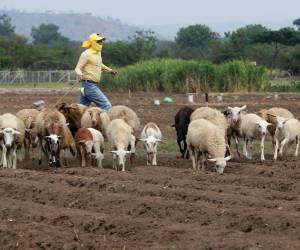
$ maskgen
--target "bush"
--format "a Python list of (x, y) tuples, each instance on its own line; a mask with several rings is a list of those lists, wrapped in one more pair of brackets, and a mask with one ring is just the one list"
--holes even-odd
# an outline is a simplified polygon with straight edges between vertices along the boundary
[(257, 67), (247, 62), (239, 61), (232, 61), (219, 65), (215, 65), (209, 62), (193, 60), (171, 59), (154, 59), (147, 61), (142, 61), (130, 66), (119, 69), (119, 76), (114, 79), (110, 77), (103, 75), (102, 81), (107, 88), (111, 90), (124, 90), (129, 89), (132, 91), (155, 91), (178, 92), (188, 92), (186, 91), (197, 92), (206, 90), (209, 91), (220, 91), (224, 92), (237, 91), (255, 91), (259, 90), (263, 87), (264, 77), (266, 72), (263, 67)]

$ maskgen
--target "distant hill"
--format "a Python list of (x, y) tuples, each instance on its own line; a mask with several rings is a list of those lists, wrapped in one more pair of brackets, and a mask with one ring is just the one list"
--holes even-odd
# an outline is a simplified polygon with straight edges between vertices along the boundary
[(30, 38), (30, 35), (32, 26), (38, 26), (43, 23), (51, 23), (59, 26), (61, 34), (73, 40), (78, 41), (82, 41), (86, 39), (91, 33), (95, 32), (103, 34), (107, 39), (111, 41), (124, 40), (128, 40), (128, 37), (133, 35), (138, 28), (133, 26), (128, 25), (121, 23), (121, 21), (115, 19), (109, 18), (104, 19), (100, 17), (96, 17), (89, 13), (82, 14), (74, 13), (54, 13), (49, 11), (44, 13), (32, 13), (15, 10), (0, 10), (0, 15), (6, 14), (11, 17), (13, 26), (15, 26), (15, 32), (24, 36)]

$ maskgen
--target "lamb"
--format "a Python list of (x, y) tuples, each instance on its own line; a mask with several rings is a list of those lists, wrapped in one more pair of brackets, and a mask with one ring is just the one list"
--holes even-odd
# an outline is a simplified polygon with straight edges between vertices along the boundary
[(81, 119), (81, 127), (84, 128), (93, 128), (99, 131), (105, 135), (106, 135), (105, 128), (106, 130), (107, 125), (110, 121), (109, 117), (106, 111), (103, 110), (97, 107), (91, 107), (87, 108), (83, 115)]
[[(158, 143), (162, 141), (162, 136), (161, 132), (159, 128), (155, 123), (151, 122), (150, 122), (146, 124), (141, 133), (140, 139), (138, 140), (142, 141), (147, 152), (147, 165), (151, 164), (155, 166), (157, 165), (157, 149)], [(152, 156), (152, 160), (151, 162), (151, 158)]]
[[(209, 121), (205, 119), (198, 119), (191, 122), (188, 127), (187, 138), (187, 145), (189, 150), (193, 165), (193, 169), (200, 169), (200, 163), (202, 169), (204, 169), (204, 164), (206, 161), (207, 155), (211, 155), (212, 159), (208, 159), (208, 161), (215, 162), (216, 171), (222, 175), (226, 166), (226, 162), (232, 158), (229, 156), (225, 157), (226, 149), (226, 145), (225, 141), (224, 132), (221, 128)], [(200, 162), (200, 155), (202, 155), (202, 161)]]
[(222, 130), (224, 137), (225, 137), (227, 129), (229, 126), (229, 125), (223, 113), (215, 109), (213, 109), (209, 107), (201, 107), (197, 109), (191, 114), (190, 120), (193, 121), (199, 119), (205, 119), (211, 122), (217, 126)]
[(133, 129), (122, 119), (113, 119), (109, 124), (107, 128), (107, 137), (109, 142), (113, 149), (114, 150), (110, 152), (113, 154), (113, 166), (117, 171), (117, 167), (120, 166), (122, 167), (122, 171), (125, 171), (125, 167), (126, 155), (127, 154), (131, 153), (131, 151), (128, 151), (128, 148), (132, 142), (132, 135)]
[(22, 109), (16, 113), (16, 116), (24, 122), (25, 128), (24, 148), (25, 150), (25, 159), (29, 159), (30, 158), (30, 154), (29, 153), (31, 148), (32, 156), (34, 159), (34, 149), (37, 147), (38, 141), (36, 130), (34, 130), (35, 121), (37, 114), (38, 116), (39, 111), (35, 109)]
[(22, 120), (21, 120), (16, 116), (10, 113), (6, 113), (1, 116), (0, 121), (0, 144), (2, 148), (2, 152), (1, 163), (4, 168), (11, 168), (16, 169), (17, 165), (17, 150), (19, 150), (24, 142), (25, 132), (25, 126)]
[(255, 113), (271, 124), (268, 128), (268, 130), (272, 138), (272, 142), (274, 146), (275, 143), (275, 132), (277, 124), (277, 120), (276, 118), (277, 116), (287, 118), (294, 118), (294, 115), (288, 110), (284, 108), (280, 108), (276, 107), (268, 109), (263, 109)]
[(79, 128), (81, 128), (81, 120), (84, 113), (88, 107), (84, 105), (76, 103), (72, 103), (68, 105), (65, 103), (61, 103), (57, 108), (65, 117), (68, 124), (69, 122), (69, 127), (72, 134), (74, 136)]
[[(186, 137), (188, 126), (190, 122), (190, 117), (193, 111), (194, 111), (192, 108), (185, 106), (181, 108), (180, 108), (178, 112), (176, 113), (175, 118), (175, 124), (172, 125), (172, 127), (175, 127), (177, 135), (177, 141), (181, 155), (182, 158), (188, 158), (189, 156), (189, 151), (187, 150)], [(183, 142), (183, 146), (182, 148), (182, 144)]]
[[(92, 128), (80, 128), (77, 132), (75, 136), (76, 147), (81, 159), (81, 167), (85, 167), (87, 166), (89, 162), (90, 156), (92, 156), (96, 159), (98, 168), (102, 168), (102, 162), (104, 158), (103, 152), (104, 150), (104, 140), (103, 136), (100, 131), (96, 130)], [(92, 151), (93, 149), (94, 153)]]
[(299, 120), (293, 118), (289, 119), (288, 119), (284, 117), (276, 117), (277, 123), (275, 134), (275, 143), (274, 160), (277, 160), (277, 156), (279, 147), (280, 145), (280, 149), (279, 153), (282, 157), (284, 145), (285, 146), (288, 142), (296, 141), (296, 149), (294, 155), (296, 158), (298, 155), (299, 144), (300, 138), (300, 124)]
[[(60, 146), (61, 140), (64, 136), (64, 128), (67, 127), (66, 120), (63, 114), (55, 109), (46, 108), (37, 115), (36, 120), (36, 128), (39, 139), (40, 148), (39, 163), (40, 164), (42, 163), (42, 159), (43, 151), (47, 155), (48, 159), (49, 166), (53, 166), (60, 167)], [(46, 140), (45, 148), (43, 142), (43, 141)]]

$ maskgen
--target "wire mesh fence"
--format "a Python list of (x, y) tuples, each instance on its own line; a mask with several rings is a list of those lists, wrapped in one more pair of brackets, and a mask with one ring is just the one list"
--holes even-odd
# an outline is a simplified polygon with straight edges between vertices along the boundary
[(72, 70), (67, 70), (45, 71), (29, 71), (20, 70), (16, 71), (0, 71), (0, 84), (12, 84), (33, 83), (71, 83), (76, 81), (76, 73)]

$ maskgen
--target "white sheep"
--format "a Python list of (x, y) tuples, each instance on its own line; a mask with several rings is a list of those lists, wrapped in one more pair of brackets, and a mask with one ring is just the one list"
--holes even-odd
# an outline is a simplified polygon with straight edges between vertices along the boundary
[(272, 125), (266, 121), (259, 116), (255, 114), (249, 113), (251, 114), (244, 114), (242, 113), (241, 115), (240, 130), (239, 134), (243, 137), (245, 141), (244, 142), (243, 152), (247, 159), (252, 159), (252, 142), (254, 138), (262, 140), (261, 141), (260, 145), (261, 151), (261, 161), (265, 161), (264, 150), (264, 144), (266, 135), (268, 131), (268, 126)]
[(284, 145), (285, 146), (288, 142), (296, 141), (296, 149), (294, 155), (296, 158), (298, 155), (299, 144), (300, 136), (300, 124), (299, 120), (293, 118), (291, 119), (286, 118), (282, 117), (276, 117), (277, 119), (277, 124), (275, 132), (275, 145), (274, 160), (278, 159), (277, 158), (278, 150), (280, 145), (280, 148), (279, 153), (282, 157)]
[(111, 152), (113, 155), (113, 166), (117, 171), (117, 167), (120, 166), (122, 167), (122, 171), (125, 171), (125, 167), (126, 155), (132, 152), (127, 150), (130, 145), (131, 145), (132, 141), (132, 127), (131, 127), (122, 119), (113, 119), (109, 124), (107, 128), (107, 137), (109, 142), (113, 149)]
[(108, 114), (109, 114), (110, 120), (119, 119), (123, 119), (133, 130), (133, 132), (135, 132), (139, 129), (140, 125), (140, 121), (137, 115), (133, 110), (126, 106), (122, 105), (115, 105), (117, 106), (113, 106), (111, 110)]
[[(198, 119), (191, 122), (188, 127), (187, 139), (187, 143), (194, 169), (199, 169), (201, 164), (203, 169), (207, 158), (207, 154), (210, 155), (211, 159), (208, 159), (208, 161), (215, 162), (217, 173), (223, 174), (224, 170), (226, 166), (226, 162), (231, 159), (231, 156), (225, 157), (226, 150), (226, 146), (225, 139), (222, 129), (211, 122), (205, 119)], [(200, 161), (200, 154), (202, 157), (202, 161)]]
[(24, 141), (25, 133), (25, 126), (22, 120), (10, 113), (5, 113), (7, 114), (2, 115), (0, 119), (0, 144), (2, 148), (2, 152), (1, 163), (4, 168), (11, 168), (16, 169), (17, 163), (17, 151), (21, 148)]
[(211, 122), (217, 126), (220, 127), (225, 137), (229, 125), (224, 114), (218, 110), (217, 109), (213, 109), (209, 107), (201, 107), (197, 109), (191, 114), (190, 120), (193, 121), (199, 119), (203, 119), (207, 120)]
[[(155, 166), (157, 165), (157, 147), (159, 142), (161, 142), (162, 138), (162, 134), (159, 128), (155, 123), (151, 122), (150, 122), (146, 124), (141, 133), (140, 139), (138, 140), (142, 141), (147, 152), (147, 165), (151, 164)], [(152, 160), (151, 162), (151, 158), (152, 156)]]
[(264, 144), (266, 135), (268, 131), (268, 128), (271, 124), (256, 114), (243, 112), (247, 106), (245, 105), (242, 107), (228, 107), (229, 116), (231, 117), (231, 127), (235, 132), (235, 134), (243, 138), (244, 140), (243, 153), (248, 159), (252, 159), (252, 143), (253, 139), (260, 139), (261, 141), (260, 145), (261, 151), (261, 161), (265, 161), (264, 150)]

